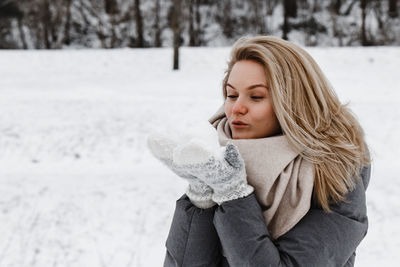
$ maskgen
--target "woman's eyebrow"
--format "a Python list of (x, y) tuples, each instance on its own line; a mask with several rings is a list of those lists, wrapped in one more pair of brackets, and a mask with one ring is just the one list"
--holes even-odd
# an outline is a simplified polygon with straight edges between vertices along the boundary
[[(267, 89), (269, 88), (265, 85), (263, 84), (255, 84), (253, 85), (252, 85), (246, 88), (245, 89), (249, 90), (254, 89), (258, 87), (263, 87)], [(228, 82), (226, 85), (230, 87), (231, 87), (231, 88), (236, 90), (237, 89), (230, 84)]]

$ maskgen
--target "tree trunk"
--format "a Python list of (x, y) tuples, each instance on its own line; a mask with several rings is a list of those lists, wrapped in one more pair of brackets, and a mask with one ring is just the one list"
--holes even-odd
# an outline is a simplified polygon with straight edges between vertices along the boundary
[(136, 29), (137, 33), (137, 47), (144, 47), (143, 27), (143, 20), (141, 11), (140, 6), (140, 0), (135, 0), (135, 6), (134, 4), (135, 12)]
[(377, 1), (373, 3), (374, 5), (373, 11), (374, 11), (376, 19), (378, 25), (378, 29), (381, 31), (382, 35), (385, 35), (384, 24), (384, 12), (382, 12), (382, 9), (381, 2)]
[[(58, 37), (57, 27), (58, 25), (56, 24), (57, 18), (49, 20), (51, 21), (51, 25), (49, 29), (50, 29), (51, 39), (51, 46), (52, 48), (56, 48), (56, 45)], [(54, 16), (58, 16), (58, 14), (54, 14)]]
[(394, 18), (398, 17), (397, 4), (398, 1), (396, 0), (389, 0), (389, 9), (388, 13), (390, 17)]
[(110, 41), (109, 48), (115, 48), (116, 44), (116, 38), (117, 40), (116, 31), (116, 20), (115, 15), (111, 15), (110, 21), (111, 23), (111, 36)]
[(46, 0), (42, 2), (42, 20), (43, 34), (44, 44), (46, 49), (51, 49), (50, 36), (51, 33), (49, 27), (51, 24), (51, 15), (49, 6), (49, 2), (50, 1)]
[(66, 7), (66, 21), (64, 31), (64, 39), (63, 43), (66, 45), (70, 45), (71, 42), (70, 37), (71, 18), (71, 10), (72, 0), (67, 0)]
[(366, 12), (367, 0), (361, 0), (361, 9), (362, 13), (361, 20), (362, 18), (361, 25), (361, 43), (363, 46), (367, 46), (368, 44), (367, 38), (366, 35), (366, 25), (365, 27)]
[(117, 0), (105, 0), (104, 2), (104, 6), (106, 13), (110, 15), (114, 15), (118, 13), (118, 5), (116, 1)]
[(297, 1), (295, 0), (284, 0), (284, 7), (288, 17), (296, 18), (297, 16)]
[(286, 40), (288, 40), (288, 34), (290, 30), (289, 19), (289, 17), (297, 18), (297, 4), (296, 0), (284, 0), (284, 15), (283, 30), (283, 34), (282, 38)]
[(173, 49), (174, 47), (173, 56), (173, 70), (179, 70), (179, 46), (178, 44), (179, 40), (175, 40), (180, 37), (175, 36), (175, 33), (174, 35), (174, 45)]
[(196, 46), (196, 34), (194, 28), (194, 12), (193, 10), (194, 0), (190, 0), (188, 4), (189, 10), (189, 46)]
[(201, 46), (203, 43), (203, 37), (201, 36), (202, 32), (201, 25), (201, 21), (200, 4), (200, 0), (195, 0), (196, 3), (195, 8), (195, 16), (196, 26), (195, 33), (196, 39), (195, 37), (196, 42), (196, 46)]
[(335, 0), (332, 6), (333, 9), (335, 14), (338, 15), (340, 15), (340, 11), (342, 3), (342, 1), (340, 0)]
[(18, 26), (18, 28), (22, 44), (23, 48), (24, 49), (28, 49), (28, 47), (26, 41), (25, 34), (24, 34), (22, 18), (18, 18), (17, 20)]
[(232, 38), (234, 35), (234, 28), (233, 23), (232, 23), (234, 19), (232, 17), (233, 9), (232, 4), (230, 0), (228, 0), (226, 6), (224, 10), (225, 15), (224, 16), (224, 28), (225, 34), (228, 38)]
[(156, 47), (160, 47), (162, 46), (161, 37), (160, 18), (160, 0), (156, 0), (154, 11), (155, 15), (155, 21), (153, 26), (154, 30), (154, 46)]
[(181, 8), (181, 0), (173, 0), (173, 9), (171, 21), (173, 33), (173, 46), (174, 50), (173, 57), (173, 70), (178, 70), (179, 68), (179, 48), (181, 44), (181, 26), (180, 24), (181, 20), (181, 16), (180, 12)]
[(288, 40), (288, 34), (289, 30), (288, 19), (289, 14), (288, 13), (288, 4), (289, 0), (284, 0), (284, 19), (282, 28), (283, 34), (282, 32), (282, 37), (284, 40)]

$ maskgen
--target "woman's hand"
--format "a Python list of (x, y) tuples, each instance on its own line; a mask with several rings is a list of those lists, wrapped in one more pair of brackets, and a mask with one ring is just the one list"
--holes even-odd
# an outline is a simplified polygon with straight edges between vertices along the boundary
[(183, 168), (175, 164), (172, 159), (173, 151), (178, 145), (177, 141), (167, 136), (161, 135), (152, 135), (148, 137), (147, 144), (151, 152), (155, 157), (166, 165), (170, 169), (176, 174), (180, 177), (188, 181), (189, 183), (186, 193), (189, 198), (193, 204), (200, 208), (210, 208), (216, 204), (211, 199), (212, 193), (212, 189), (207, 185), (203, 182), (197, 179)]
[(176, 147), (173, 152), (173, 163), (185, 172), (195, 177), (199, 180), (210, 186), (213, 190), (212, 200), (221, 205), (223, 202), (240, 198), (245, 197), (252, 193), (254, 190), (252, 186), (248, 185), (246, 178), (245, 164), (236, 146), (230, 143), (221, 151), (220, 155), (214, 153), (209, 150), (199, 142), (190, 142), (182, 146)]

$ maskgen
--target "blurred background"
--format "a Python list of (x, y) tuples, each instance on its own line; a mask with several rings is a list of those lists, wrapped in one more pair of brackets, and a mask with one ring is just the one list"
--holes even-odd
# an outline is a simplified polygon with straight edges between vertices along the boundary
[(287, 39), (303, 47), (317, 62), (335, 89), (342, 103), (347, 103), (363, 126), (373, 159), (371, 180), (367, 192), (369, 231), (357, 250), (356, 266), (400, 266), (400, 203), (399, 198), (400, 118), (400, 32), (399, 1), (387, 0), (280, 0), (225, 0), (217, 1), (195, 0), (0, 0), (0, 115), (0, 267), (145, 267), (162, 266), (165, 253), (165, 243), (177, 199), (184, 193), (187, 184), (150, 155), (146, 145), (146, 137), (152, 132), (176, 131), (181, 133), (194, 128), (212, 116), (223, 102), (221, 86), (231, 46), (240, 36), (266, 34)]
[(179, 36), (179, 44), (185, 46), (224, 46), (232, 44), (239, 36), (251, 34), (263, 34), (280, 36), (285, 39), (294, 40), (306, 46), (346, 46), (399, 45), (400, 39), (399, 0), (393, 0), (222, 0), (218, 1), (206, 0), (153, 0), (149, 1), (139, 0), (0, 0), (0, 48), (21, 49), (101, 48), (144, 47), (169, 47), (173, 42), (174, 30)]

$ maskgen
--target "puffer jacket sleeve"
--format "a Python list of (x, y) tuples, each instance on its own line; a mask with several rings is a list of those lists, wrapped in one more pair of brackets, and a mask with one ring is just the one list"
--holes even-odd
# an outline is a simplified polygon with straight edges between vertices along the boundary
[(164, 267), (176, 267), (180, 266), (201, 267), (205, 267), (220, 266), (221, 256), (219, 239), (213, 223), (214, 213), (217, 206), (207, 209), (201, 209), (194, 206), (185, 194), (176, 202), (176, 207), (171, 227), (166, 243), (167, 250), (164, 262)]
[(256, 266), (353, 266), (356, 248), (367, 233), (368, 223), (367, 217), (365, 193), (370, 177), (370, 164), (362, 169), (361, 178), (355, 189), (347, 194), (346, 201), (331, 206), (333, 212), (329, 213), (315, 207), (310, 209), (297, 225), (288, 232), (276, 240), (272, 240), (267, 228), (259, 205), (254, 195), (224, 203), (215, 210), (214, 224), (219, 236), (225, 256), (231, 267)]

